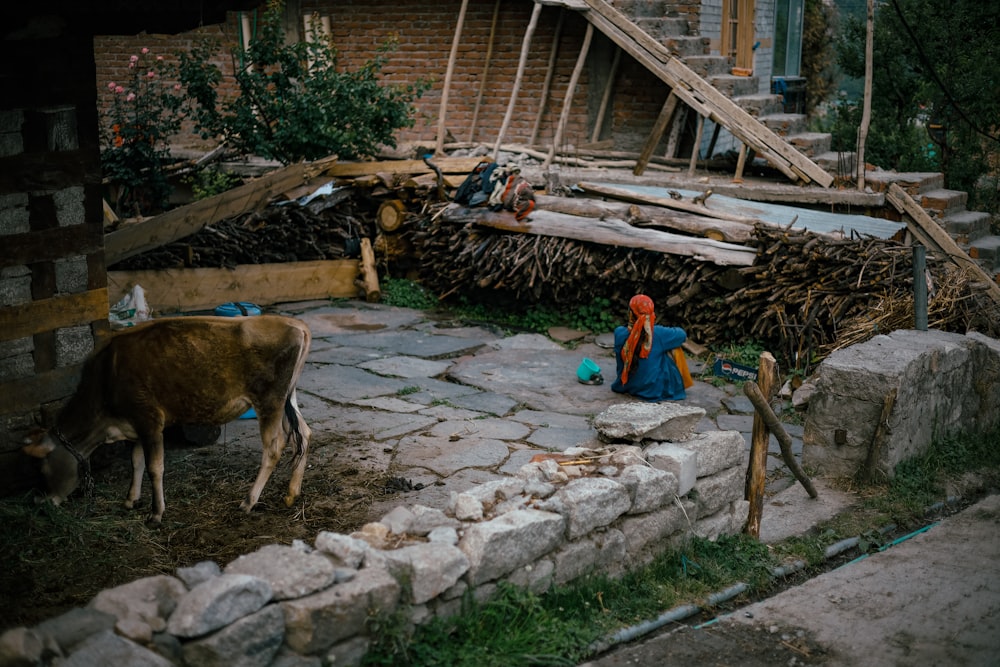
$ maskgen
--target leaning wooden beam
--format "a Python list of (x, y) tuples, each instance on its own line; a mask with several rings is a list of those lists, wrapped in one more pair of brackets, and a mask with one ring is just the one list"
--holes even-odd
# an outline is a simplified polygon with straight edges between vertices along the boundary
[(535, 2), (523, 40), (518, 67), (507, 108), (496, 142), (493, 155), (494, 160), (498, 159), (501, 144), (509, 127), (516, 105), (518, 93), (522, 82), (533, 35), (537, 26), (539, 15), (542, 7), (541, 3)]
[(697, 126), (696, 135), (689, 164), (688, 175), (693, 176), (695, 172), (698, 157), (701, 149), (700, 147), (703, 135), (705, 121), (705, 117), (699, 116), (697, 120)]
[(572, 106), (573, 97), (588, 54), (593, 35), (594, 28), (593, 24), (588, 23), (580, 53), (570, 79), (564, 100), (563, 105), (555, 135), (546, 160), (543, 164), (543, 168), (549, 167), (557, 149), (561, 144)]
[(609, 196), (626, 201), (658, 205), (699, 215), (751, 225), (761, 222), (759, 219), (727, 213), (710, 209), (703, 205), (637, 192), (624, 188), (603, 184), (584, 182), (580, 182), (576, 185), (587, 192)]
[(543, 87), (541, 95), (539, 99), (539, 107), (529, 144), (535, 145), (541, 123), (547, 104), (552, 80), (554, 76), (556, 59), (558, 54), (558, 47), (565, 18), (565, 8), (559, 8), (559, 15), (552, 42), (546, 74), (546, 78)]
[(304, 183), (314, 176), (319, 174), (337, 158), (329, 158), (312, 163), (300, 163), (277, 170), (244, 185), (131, 225), (126, 226), (105, 236), (105, 255), (107, 266), (122, 260), (193, 234), (212, 222), (235, 216), (261, 207), (274, 197)]
[(731, 243), (745, 244), (753, 240), (753, 228), (749, 225), (672, 210), (657, 206), (630, 204), (626, 203), (574, 197), (573, 198), (539, 194), (534, 196), (539, 209), (592, 218), (611, 217), (622, 219), (634, 226), (660, 228)]
[(651, 158), (653, 153), (675, 112), (679, 99), (671, 89), (666, 99), (659, 115), (634, 167), (633, 174), (638, 176), (643, 174)]
[(750, 266), (755, 262), (756, 250), (752, 248), (705, 239), (682, 236), (656, 230), (634, 227), (622, 220), (612, 218), (594, 219), (541, 210), (534, 211), (528, 219), (518, 222), (510, 212), (493, 212), (486, 208), (466, 208), (452, 203), (442, 211), (441, 220), (454, 224), (474, 224), (504, 231), (556, 237), (621, 247), (640, 248), (656, 252), (686, 256), (724, 266)]
[(468, 0), (462, 0), (446, 70), (439, 109), (439, 115), (435, 155), (441, 155), (443, 151), (444, 139), (446, 132), (445, 126), (448, 101), (453, 73), (460, 43), (466, 13), (468, 6)]
[[(792, 448), (792, 441), (765, 397), (764, 391), (753, 381), (744, 382), (743, 389), (745, 396), (749, 399), (756, 409), (754, 420), (753, 434), (756, 434), (757, 418), (761, 419), (766, 427), (763, 448), (765, 461), (768, 445), (767, 432), (773, 433), (778, 441), (783, 461), (798, 481), (802, 484), (810, 498), (817, 498), (818, 494), (811, 480), (796, 460)], [(756, 438), (752, 444), (752, 449), (757, 443)], [(775, 363), (772, 355), (771, 362)], [(770, 353), (764, 353), (770, 357)]]
[(607, 109), (609, 105), (612, 91), (613, 91), (618, 68), (620, 63), (622, 50), (616, 47), (607, 82), (595, 120), (591, 138), (591, 143), (596, 143), (599, 139)]
[(483, 69), (480, 80), (480, 85), (473, 113), (469, 134), (469, 142), (474, 141), (476, 127), (480, 108), (485, 89), (487, 84), (488, 76), (495, 38), (500, 5), (502, 0), (495, 0), (491, 25)]
[(981, 266), (958, 246), (955, 242), (927, 213), (924, 209), (897, 184), (891, 183), (885, 198), (901, 213), (909, 216), (907, 227), (928, 249), (935, 250), (945, 254), (950, 260), (960, 267), (968, 269), (981, 278), (988, 293), (1000, 305), (1000, 286), (983, 270)]

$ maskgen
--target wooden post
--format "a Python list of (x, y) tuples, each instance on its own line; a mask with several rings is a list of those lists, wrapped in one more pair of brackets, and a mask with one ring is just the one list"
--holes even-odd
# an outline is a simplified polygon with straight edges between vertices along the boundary
[(452, 43), (443, 87), (440, 106), (435, 154), (439, 155), (443, 154), (444, 139), (446, 132), (445, 125), (448, 100), (451, 82), (457, 56), (457, 52), (461, 39), (461, 35), (469, 0), (462, 0), (462, 2)]
[(871, 115), (871, 106), (873, 67), (873, 34), (874, 12), (874, 0), (867, 0), (867, 10), (865, 56), (865, 80), (864, 84), (862, 118), (858, 133), (857, 172), (857, 189), (862, 192), (865, 188), (865, 147)]
[(621, 48), (616, 47), (616, 51), (614, 56), (609, 74), (608, 81), (603, 94), (601, 103), (599, 108), (591, 138), (591, 142), (594, 143), (598, 141), (611, 95), (614, 87), (615, 79), (620, 61), (622, 52)]
[(659, 115), (634, 167), (633, 174), (637, 176), (641, 175), (644, 171), (655, 149), (675, 112), (679, 99), (672, 89), (667, 97)]
[(561, 143), (570, 112), (574, 93), (587, 56), (592, 39), (594, 29), (593, 24), (588, 22), (583, 44), (568, 86), (555, 136), (547, 157), (543, 164), (543, 168), (548, 168), (551, 164), (557, 148)]
[[(759, 537), (764, 495), (766, 484), (766, 463), (769, 440), (769, 432), (763, 418), (759, 412), (755, 412), (752, 429), (750, 460), (746, 476), (745, 499), (749, 501), (749, 509), (747, 523), (744, 532), (755, 538)], [(777, 367), (776, 360), (768, 351), (760, 355), (757, 379), (757, 384), (767, 403), (778, 388)]]
[(689, 176), (694, 175), (697, 161), (700, 151), (700, 146), (703, 135), (705, 121), (705, 117), (699, 114), (695, 140), (692, 151), (688, 172)]
[(737, 163), (736, 171), (732, 182), (738, 184), (743, 183), (743, 175), (748, 149), (747, 144), (741, 144), (740, 150)]
[(487, 81), (492, 54), (501, 0), (496, 0), (494, 7), (490, 31), (484, 65), (480, 80), (480, 85), (471, 123), (468, 142), (473, 143), (478, 116)]
[(754, 406), (756, 410), (755, 415), (762, 417), (768, 430), (775, 435), (778, 441), (783, 460), (796, 478), (803, 486), (811, 498), (817, 498), (818, 494), (809, 478), (795, 459), (792, 450), (792, 441), (786, 432), (756, 383), (752, 381), (744, 382), (744, 393)]
[(499, 157), (500, 147), (510, 123), (516, 103), (519, 90), (523, 77), (532, 38), (538, 23), (538, 17), (543, 6), (536, 1), (523, 40), (519, 63), (509, 102), (494, 149), (493, 158), (495, 162)]
[(359, 266), (359, 276), (356, 282), (359, 288), (363, 289), (365, 293), (366, 301), (372, 303), (380, 301), (381, 296), (377, 272), (373, 247), (370, 239), (364, 236), (361, 240), (361, 262)]
[(561, 6), (558, 20), (553, 38), (545, 81), (539, 102), (539, 109), (528, 145), (534, 145), (536, 141), (542, 119), (549, 95), (552, 80), (554, 75), (555, 63), (558, 52), (558, 46), (565, 17), (565, 10)]
[(707, 151), (706, 159), (711, 160), (713, 155), (716, 144), (719, 137), (722, 126), (717, 120), (713, 119), (714, 123), (714, 128)]

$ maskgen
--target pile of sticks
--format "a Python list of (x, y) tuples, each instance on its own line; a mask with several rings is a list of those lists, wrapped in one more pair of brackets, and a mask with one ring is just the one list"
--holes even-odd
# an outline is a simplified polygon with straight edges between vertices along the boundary
[(280, 206), (274, 206), (222, 220), (190, 236), (124, 260), (109, 268), (115, 270), (163, 269), (172, 268), (231, 268), (239, 265), (339, 259), (358, 255), (360, 238), (371, 236), (371, 214), (355, 212), (350, 205), (326, 208), (318, 212), (293, 202)]

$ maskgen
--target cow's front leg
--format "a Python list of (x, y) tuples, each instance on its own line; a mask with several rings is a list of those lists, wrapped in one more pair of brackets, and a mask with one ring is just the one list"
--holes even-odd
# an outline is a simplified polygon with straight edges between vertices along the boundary
[(161, 523), (165, 507), (163, 484), (164, 464), (164, 449), (162, 428), (143, 438), (143, 448), (148, 476), (150, 480), (152, 489), (152, 512), (149, 518), (149, 523), (157, 525)]
[(145, 455), (143, 447), (138, 441), (133, 444), (131, 455), (132, 469), (132, 478), (130, 488), (124, 506), (129, 509), (134, 508), (136, 502), (140, 498), (142, 481), (145, 470)]

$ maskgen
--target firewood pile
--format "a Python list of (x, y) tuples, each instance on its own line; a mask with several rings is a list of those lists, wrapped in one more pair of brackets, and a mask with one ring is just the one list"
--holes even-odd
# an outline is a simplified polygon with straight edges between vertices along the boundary
[(338, 259), (358, 256), (360, 237), (371, 237), (373, 225), (370, 212), (348, 199), (336, 206), (304, 206), (291, 202), (228, 218), (207, 226), (195, 234), (124, 260), (108, 269), (117, 270), (163, 269), (172, 268), (230, 268), (243, 264), (259, 264)]

